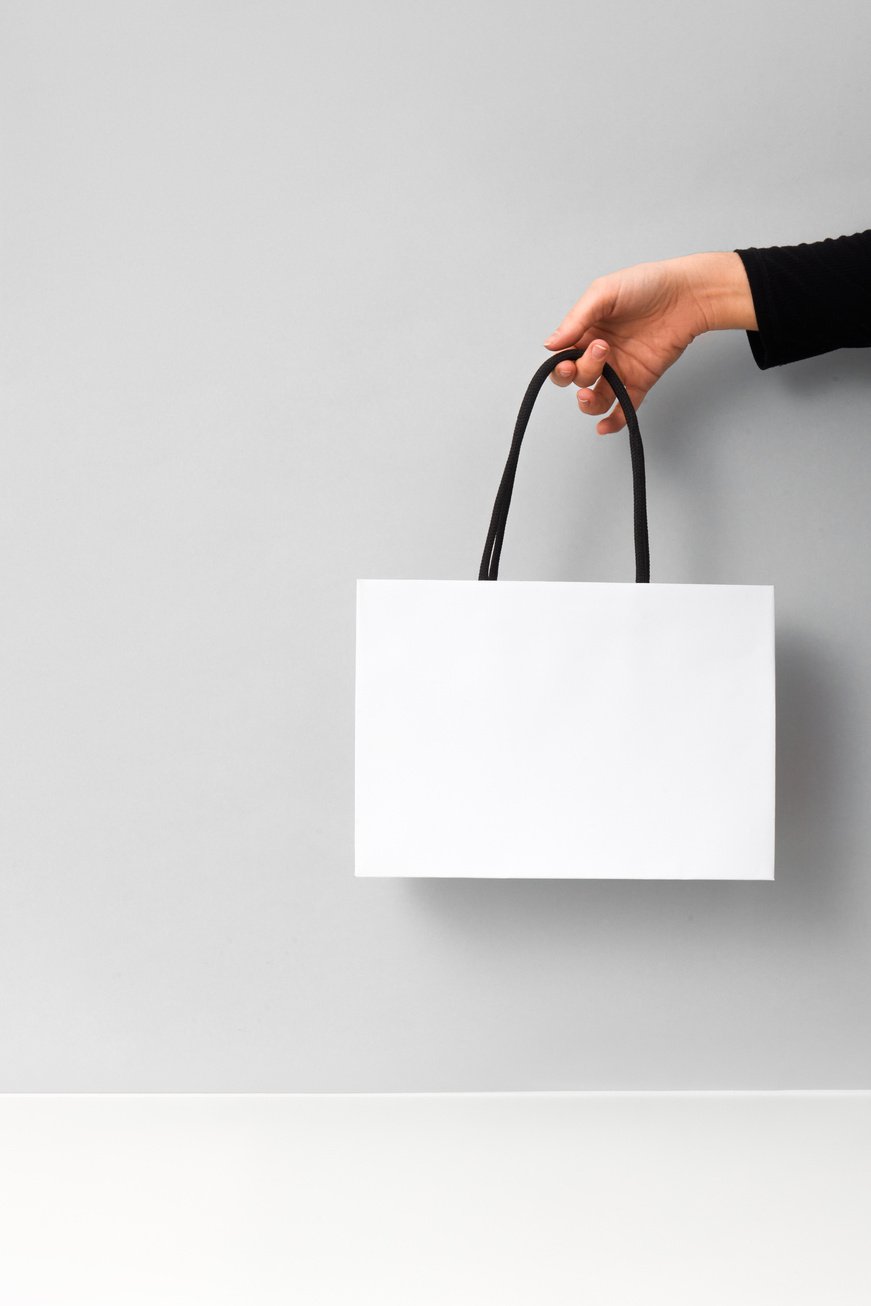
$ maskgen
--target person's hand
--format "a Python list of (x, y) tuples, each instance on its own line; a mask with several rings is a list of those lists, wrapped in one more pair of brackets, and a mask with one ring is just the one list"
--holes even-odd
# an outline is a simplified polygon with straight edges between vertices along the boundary
[(609, 413), (616, 395), (601, 375), (604, 362), (610, 363), (626, 387), (636, 409), (653, 386), (698, 335), (711, 330), (733, 328), (758, 329), (750, 289), (741, 258), (735, 251), (698, 254), (636, 265), (595, 279), (544, 345), (553, 352), (576, 346), (585, 351), (580, 360), (560, 363), (550, 377), (558, 386), (578, 385), (577, 402), (581, 411), (593, 415), (610, 414), (597, 424), (598, 434), (611, 434), (625, 427), (625, 417), (619, 404)]

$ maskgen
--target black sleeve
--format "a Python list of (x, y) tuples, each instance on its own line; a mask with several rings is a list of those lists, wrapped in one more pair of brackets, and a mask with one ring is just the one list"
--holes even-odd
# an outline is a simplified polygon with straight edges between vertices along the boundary
[(846, 347), (871, 347), (871, 229), (859, 233), (790, 246), (737, 249), (748, 276), (759, 330), (746, 332), (755, 363), (763, 370)]

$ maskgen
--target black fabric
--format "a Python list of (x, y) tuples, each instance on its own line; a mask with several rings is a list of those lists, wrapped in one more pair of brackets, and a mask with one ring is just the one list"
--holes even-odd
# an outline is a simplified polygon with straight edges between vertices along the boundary
[[(495, 501), (478, 576), (478, 580), (496, 580), (504, 535), (521, 446), (535, 401), (547, 377), (561, 361), (578, 359), (583, 351), (573, 348), (558, 352), (547, 359), (537, 370), (527, 388), (519, 412), (508, 457)], [(649, 583), (650, 570), (644, 453), (635, 409), (622, 381), (610, 365), (605, 362), (602, 375), (611, 387), (626, 417), (630, 448), (633, 482), (635, 555), (636, 559), (636, 582)]]
[(858, 233), (790, 246), (737, 249), (748, 276), (759, 330), (746, 332), (757, 367), (764, 370), (846, 347), (871, 347), (871, 229)]

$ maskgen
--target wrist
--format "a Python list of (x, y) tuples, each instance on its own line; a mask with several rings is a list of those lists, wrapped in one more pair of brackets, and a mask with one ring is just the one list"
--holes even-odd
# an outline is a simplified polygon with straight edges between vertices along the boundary
[(682, 260), (689, 289), (698, 303), (706, 331), (732, 329), (757, 330), (758, 326), (749, 281), (742, 259), (734, 250), (688, 255)]

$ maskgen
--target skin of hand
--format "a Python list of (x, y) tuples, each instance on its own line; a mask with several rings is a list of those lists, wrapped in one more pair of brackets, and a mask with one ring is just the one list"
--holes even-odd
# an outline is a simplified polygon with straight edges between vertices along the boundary
[(550, 376), (557, 386), (578, 385), (577, 400), (580, 411), (593, 415), (608, 414), (595, 428), (600, 435), (612, 434), (625, 427), (625, 416), (616, 401), (614, 393), (601, 375), (603, 364), (608, 361), (625, 384), (636, 410), (652, 387), (697, 336), (711, 330), (732, 329), (758, 330), (748, 278), (741, 257), (733, 251), (695, 254), (636, 265), (594, 279), (544, 346), (553, 352), (576, 346), (585, 352), (576, 362), (562, 362)]

